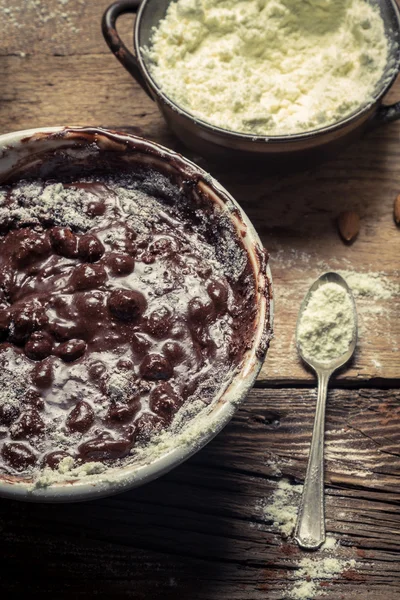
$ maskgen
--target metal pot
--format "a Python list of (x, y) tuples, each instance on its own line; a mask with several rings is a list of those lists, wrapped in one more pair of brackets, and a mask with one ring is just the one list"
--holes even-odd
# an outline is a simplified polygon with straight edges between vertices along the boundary
[(149, 167), (172, 178), (178, 183), (190, 184), (191, 193), (202, 196), (216, 210), (226, 214), (251, 262), (256, 292), (256, 315), (252, 345), (244, 354), (241, 362), (225, 388), (221, 389), (209, 406), (203, 409), (184, 426), (181, 431), (158, 444), (146, 457), (142, 456), (120, 466), (110, 467), (103, 473), (87, 477), (72, 479), (66, 475), (66, 481), (58, 481), (50, 485), (38, 485), (28, 478), (0, 474), (0, 496), (32, 501), (53, 502), (71, 502), (109, 495), (140, 485), (161, 475), (187, 459), (205, 445), (227, 424), (255, 381), (264, 359), (271, 333), (273, 308), (271, 275), (260, 239), (243, 211), (227, 191), (203, 170), (178, 154), (152, 142), (133, 136), (96, 128), (69, 128), (55, 127), (16, 132), (0, 136), (0, 185), (24, 177), (49, 177), (67, 173), (74, 173), (78, 176), (90, 174), (94, 170), (110, 171), (126, 170), (131, 165)]
[[(382, 106), (382, 99), (392, 85), (400, 70), (400, 15), (395, 0), (371, 0), (378, 6), (385, 25), (386, 34), (391, 41), (391, 52), (386, 72), (372, 102), (338, 123), (316, 130), (300, 134), (264, 137), (228, 131), (209, 124), (196, 118), (170, 100), (157, 85), (150, 73), (148, 60), (141, 51), (143, 47), (151, 45), (152, 30), (164, 18), (171, 0), (118, 0), (107, 9), (103, 16), (102, 26), (103, 34), (108, 45), (119, 61), (136, 80), (152, 100), (156, 101), (160, 110), (171, 129), (187, 146), (205, 155), (219, 159), (257, 160), (261, 158), (266, 165), (291, 167), (308, 166), (331, 157), (369, 128), (395, 120), (400, 117), (400, 102), (390, 106)], [(137, 13), (134, 29), (134, 54), (129, 51), (117, 33), (116, 22), (119, 16), (127, 13)]]

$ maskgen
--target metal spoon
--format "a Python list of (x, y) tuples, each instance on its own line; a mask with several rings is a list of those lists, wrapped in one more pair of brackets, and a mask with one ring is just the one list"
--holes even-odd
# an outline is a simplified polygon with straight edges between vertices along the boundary
[[(331, 272), (323, 275), (314, 282), (302, 303), (299, 313), (296, 331), (296, 341), (297, 349), (301, 357), (316, 373), (318, 380), (318, 394), (312, 439), (306, 475), (294, 536), (300, 547), (310, 550), (317, 550), (325, 541), (324, 473), (324, 441), (325, 411), (328, 383), (330, 377), (334, 371), (345, 364), (352, 356), (356, 346), (357, 336), (357, 316), (355, 303), (351, 290), (343, 278), (336, 273)], [(348, 351), (328, 363), (304, 357), (299, 340), (299, 326), (301, 318), (313, 292), (328, 282), (332, 282), (340, 285), (346, 290), (352, 303), (354, 323), (352, 338)]]

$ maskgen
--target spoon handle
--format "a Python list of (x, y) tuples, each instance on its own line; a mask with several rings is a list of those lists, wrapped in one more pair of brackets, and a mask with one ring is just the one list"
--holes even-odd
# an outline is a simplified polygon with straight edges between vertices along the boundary
[(324, 444), (325, 412), (328, 383), (331, 372), (322, 371), (317, 373), (318, 377), (318, 394), (313, 432), (308, 465), (295, 531), (295, 538), (301, 548), (310, 549), (317, 549), (325, 542), (324, 491)]

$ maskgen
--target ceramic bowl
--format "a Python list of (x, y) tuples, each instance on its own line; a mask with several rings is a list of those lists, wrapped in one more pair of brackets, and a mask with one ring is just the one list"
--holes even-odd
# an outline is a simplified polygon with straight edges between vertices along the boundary
[(26, 478), (0, 474), (0, 496), (24, 500), (50, 502), (64, 502), (79, 501), (120, 492), (143, 484), (165, 473), (191, 456), (206, 444), (227, 424), (253, 384), (262, 365), (271, 335), (273, 308), (271, 277), (266, 254), (256, 232), (241, 208), (223, 187), (203, 170), (180, 155), (154, 143), (137, 137), (95, 128), (72, 128), (64, 127), (26, 130), (0, 136), (0, 185), (27, 175), (51, 177), (64, 172), (86, 175), (95, 169), (105, 169), (115, 171), (129, 167), (144, 165), (173, 178), (175, 182), (188, 181), (193, 194), (201, 194), (214, 210), (222, 211), (229, 217), (250, 260), (257, 292), (256, 297), (257, 318), (254, 324), (253, 344), (245, 353), (239, 366), (226, 387), (220, 391), (211, 404), (186, 424), (176, 436), (168, 436), (152, 450), (119, 466), (107, 468), (105, 472), (95, 475), (55, 482), (50, 485), (40, 485)]

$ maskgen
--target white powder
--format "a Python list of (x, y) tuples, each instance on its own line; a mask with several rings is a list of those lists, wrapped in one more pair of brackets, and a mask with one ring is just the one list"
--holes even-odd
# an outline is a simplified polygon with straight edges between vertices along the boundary
[(322, 363), (327, 363), (341, 356), (346, 353), (352, 340), (354, 327), (353, 306), (349, 295), (343, 287), (336, 283), (329, 282), (322, 285), (313, 292), (306, 307), (303, 312), (298, 328), (298, 341), (303, 353), (306, 358), (315, 359)]
[(383, 273), (373, 272), (360, 273), (352, 271), (339, 271), (339, 272), (351, 288), (354, 296), (362, 298), (372, 298), (384, 300), (388, 300), (394, 296), (400, 294), (400, 285), (390, 281)]
[(44, 189), (41, 182), (35, 181), (30, 183), (22, 182), (13, 188), (9, 200), (6, 195), (0, 198), (0, 222), (10, 221), (18, 223), (38, 224), (50, 217), (56, 225), (68, 226), (77, 231), (85, 231), (91, 227), (96, 220), (85, 215), (84, 200), (88, 196), (88, 191), (80, 189), (66, 188), (60, 183), (49, 184)]
[(321, 582), (337, 579), (345, 570), (356, 566), (356, 562), (354, 559), (348, 560), (344, 560), (332, 557), (320, 558), (316, 556), (315, 558), (304, 557), (299, 563), (299, 569), (296, 574), (303, 580), (296, 582), (289, 592), (289, 597), (298, 600), (309, 600), (318, 595), (323, 595), (324, 593), (320, 585)]
[(379, 10), (362, 0), (234, 0), (179, 0), (170, 4), (165, 18), (154, 32), (151, 47), (142, 49), (150, 61), (151, 74), (162, 89), (173, 101), (197, 117), (221, 128), (257, 135), (274, 135), (301, 132), (335, 123), (371, 101), (385, 70), (388, 54), (388, 44)]
[(286, 478), (280, 480), (272, 498), (272, 502), (265, 506), (263, 510), (265, 516), (269, 519), (273, 521), (273, 525), (286, 537), (290, 536), (295, 526), (303, 486), (291, 484)]
[(337, 543), (336, 539), (332, 536), (327, 535), (325, 541), (322, 545), (320, 549), (323, 550), (332, 550), (336, 548), (337, 544)]
[(106, 466), (99, 462), (89, 462), (82, 464), (77, 464), (75, 460), (71, 457), (66, 457), (60, 461), (57, 469), (51, 469), (49, 466), (44, 468), (34, 483), (33, 488), (44, 488), (56, 483), (62, 483), (69, 479), (80, 479), (102, 473), (106, 470)]
[[(289, 537), (292, 533), (296, 523), (299, 506), (303, 489), (303, 485), (299, 484), (292, 484), (288, 479), (284, 478), (279, 481), (270, 502), (263, 506), (263, 514), (269, 519), (273, 521), (273, 526), (278, 529), (281, 534), (285, 537)], [(321, 550), (333, 550), (336, 546), (336, 541), (334, 537), (327, 535), (324, 543), (321, 547)]]
[(0, 370), (0, 406), (19, 407), (22, 400), (25, 396), (29, 386), (29, 377), (28, 379), (29, 368), (27, 364), (21, 360), (17, 353), (11, 348), (7, 348), (2, 354), (2, 364)]
[[(80, 29), (76, 27), (75, 23), (80, 15), (80, 11), (70, 9), (69, 4), (69, 0), (55, 0), (51, 3), (46, 0), (19, 0), (21, 1), (0, 0), (0, 12), (4, 27), (21, 28), (26, 29), (33, 26), (39, 28), (48, 25), (53, 27), (57, 24), (61, 24), (62, 28), (74, 34), (78, 33)], [(85, 0), (78, 0), (72, 3), (76, 9), (79, 5), (84, 6)]]

